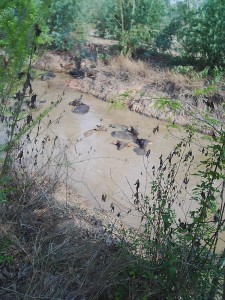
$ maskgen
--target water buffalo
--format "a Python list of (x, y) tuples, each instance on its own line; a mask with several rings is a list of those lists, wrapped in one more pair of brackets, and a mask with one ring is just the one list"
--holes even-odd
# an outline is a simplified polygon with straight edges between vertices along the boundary
[(89, 110), (89, 106), (83, 103), (80, 104), (74, 108), (73, 112), (77, 114), (84, 114), (88, 112)]
[(134, 138), (132, 133), (125, 131), (113, 131), (111, 134), (112, 136), (118, 138), (118, 139), (122, 139), (133, 140)]
[(40, 78), (42, 81), (50, 80), (51, 79), (57, 76), (51, 71), (48, 71), (48, 73), (44, 74), (41, 75)]
[(69, 103), (69, 105), (71, 105), (75, 107), (73, 111), (75, 113), (80, 114), (84, 114), (88, 112), (89, 111), (89, 107), (88, 105), (83, 103), (81, 100), (83, 96), (82, 94), (80, 97), (81, 98), (78, 98)]

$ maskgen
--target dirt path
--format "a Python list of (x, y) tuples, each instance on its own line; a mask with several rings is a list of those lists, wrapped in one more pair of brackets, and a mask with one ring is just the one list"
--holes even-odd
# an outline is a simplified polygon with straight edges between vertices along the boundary
[(88, 38), (88, 43), (96, 45), (108, 46), (117, 45), (120, 43), (116, 40), (114, 40), (106, 39), (102, 38), (95, 35), (95, 30), (91, 30)]

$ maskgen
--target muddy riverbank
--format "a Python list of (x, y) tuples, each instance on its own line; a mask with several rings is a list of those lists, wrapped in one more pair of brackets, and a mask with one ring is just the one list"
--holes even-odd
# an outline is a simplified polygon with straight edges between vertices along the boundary
[[(137, 206), (137, 189), (142, 202), (146, 197), (151, 207), (151, 182), (156, 179), (154, 174), (159, 167), (161, 162), (167, 158), (176, 144), (180, 142), (185, 133), (177, 129), (168, 131), (166, 123), (156, 119), (147, 117), (128, 110), (112, 110), (109, 103), (100, 101), (93, 96), (79, 93), (65, 84), (70, 79), (69, 75), (58, 74), (48, 82), (38, 79), (33, 82), (33, 88), (40, 106), (36, 113), (49, 107), (51, 103), (59, 102), (40, 123), (30, 135), (29, 139), (25, 138), (23, 142), (24, 155), (18, 167), (28, 171), (33, 176), (39, 178), (40, 174), (51, 177), (57, 175), (59, 183), (62, 184), (62, 190), (56, 189), (55, 197), (70, 207), (83, 207), (93, 215), (97, 215), (114, 226), (122, 224), (126, 227), (133, 227), (137, 228), (141, 225), (142, 215)], [(191, 189), (197, 185), (199, 178), (192, 175), (188, 181), (188, 190), (183, 186), (188, 165), (183, 161), (176, 175), (176, 183), (182, 191), (176, 195), (176, 199), (173, 203), (178, 219), (188, 223), (188, 212), (196, 207), (196, 202), (190, 199)], [(186, 151), (191, 151), (195, 157), (192, 166), (188, 173), (194, 173), (198, 168), (198, 163), (206, 158), (202, 150), (206, 144), (198, 134), (192, 145)], [(147, 139), (151, 142), (145, 150), (137, 153), (138, 146), (134, 140), (120, 138), (113, 133), (117, 132), (123, 135), (131, 127), (138, 131), (140, 139)], [(82, 94), (82, 102), (89, 106), (89, 111), (85, 114), (77, 114), (73, 112), (74, 108), (70, 103), (81, 98)], [(114, 142), (118, 139), (123, 142), (130, 143), (129, 147), (119, 149)]]
[[(136, 230), (136, 238), (143, 231), (145, 219), (154, 207), (156, 201), (163, 200), (160, 194), (153, 196), (153, 182), (160, 185), (166, 192), (168, 208), (174, 209), (176, 217), (173, 226), (178, 228), (189, 224), (189, 213), (196, 208), (197, 202), (191, 198), (191, 189), (196, 186), (200, 179), (192, 174), (199, 169), (199, 161), (206, 159), (206, 143), (201, 136), (196, 134), (192, 144), (188, 144), (180, 159), (178, 155), (173, 162), (175, 168), (179, 165), (177, 171), (167, 169), (166, 163), (172, 159), (170, 155), (173, 149), (186, 133), (179, 128), (167, 130), (167, 123), (160, 120), (166, 117), (157, 110), (154, 118), (145, 116), (149, 114), (143, 112), (138, 114), (135, 110), (122, 108), (117, 110), (113, 108), (111, 98), (104, 99), (100, 97), (104, 91), (96, 90), (97, 84), (91, 93), (88, 88), (84, 94), (81, 85), (91, 80), (86, 74), (83, 78), (74, 78), (67, 74), (73, 65), (73, 57), (63, 58), (59, 58), (64, 70), (55, 68), (50, 58), (48, 64), (35, 74), (36, 78), (31, 85), (35, 96), (36, 111), (24, 104), (24, 112), (32, 113), (33, 119), (50, 106), (53, 107), (46, 117), (42, 118), (32, 130), (22, 137), (19, 150), (15, 149), (16, 180), (19, 185), (14, 194), (10, 194), (10, 201), (2, 206), (1, 233), (15, 241), (7, 248), (7, 254), (15, 258), (14, 264), (4, 264), (0, 271), (0, 279), (4, 289), (1, 295), (11, 298), (11, 286), (17, 286), (16, 293), (32, 290), (32, 297), (56, 297), (56, 290), (61, 299), (73, 291), (78, 298), (94, 298), (89, 296), (98, 293), (105, 279), (112, 286), (111, 274), (121, 273), (121, 266), (127, 272), (127, 266), (134, 267), (134, 257), (126, 253), (121, 256), (118, 240), (129, 241), (130, 228)], [(128, 107), (134, 92), (130, 92), (121, 99)], [(77, 114), (76, 107), (80, 102), (87, 107), (84, 114)], [(217, 247), (218, 253), (224, 250), (224, 236), (220, 236)], [(116, 97), (130, 86), (122, 81)], [(147, 145), (138, 143), (138, 139), (148, 141)], [(168, 117), (173, 120), (175, 116), (170, 110)], [(54, 77), (48, 70), (58, 71)], [(182, 115), (183, 120), (187, 121), (187, 115)], [(175, 173), (174, 181), (168, 180)], [(118, 147), (118, 141), (126, 146)], [(49, 291), (53, 291), (55, 296), (50, 296)], [(105, 294), (103, 299), (112, 299)], [(209, 217), (209, 222), (213, 222), (213, 216)], [(56, 54), (51, 55), (52, 59), (57, 58)], [(138, 276), (136, 284), (141, 284)], [(146, 96), (139, 93), (139, 98)], [(62, 286), (66, 287), (63, 295)], [(193, 158), (189, 169), (189, 161)], [(163, 176), (157, 176), (161, 171)], [(31, 294), (26, 292), (26, 298)], [(26, 118), (20, 122), (27, 122)], [(142, 100), (140, 104), (145, 107)], [(136, 239), (130, 242), (135, 243)]]
[[(225, 93), (222, 88), (217, 92), (210, 92), (205, 94), (205, 83), (202, 79), (196, 80), (191, 80), (187, 77), (176, 73), (167, 68), (158, 67), (154, 60), (150, 60), (146, 62), (140, 60), (136, 61), (119, 56), (113, 56), (108, 45), (106, 46), (93, 44), (89, 44), (83, 48), (83, 57), (78, 59), (77, 52), (72, 53), (49, 52), (45, 53), (33, 66), (37, 69), (47, 71), (49, 70), (64, 73), (68, 73), (72, 76), (67, 80), (66, 85), (77, 91), (83, 92), (92, 95), (101, 100), (112, 103), (113, 106), (117, 108), (125, 107), (142, 115), (153, 117), (160, 120), (172, 122), (181, 125), (190, 125), (196, 122), (203, 120), (206, 114), (221, 120), (224, 118), (224, 109), (222, 105), (225, 97)], [(171, 104), (174, 101), (178, 102), (182, 108), (175, 110), (168, 106), (159, 109), (156, 104), (160, 98), (162, 100), (168, 100)], [(204, 131), (203, 123), (200, 130)], [(196, 92), (202, 95), (197, 97)], [(111, 53), (110, 57), (107, 53)]]
[[(110, 103), (100, 101), (91, 95), (83, 94), (82, 102), (90, 108), (86, 114), (77, 114), (73, 112), (74, 108), (70, 103), (81, 97), (81, 93), (76, 91), (68, 85), (69, 75), (59, 74), (48, 81), (38, 79), (34, 81), (33, 86), (34, 91), (37, 95), (37, 100), (40, 104), (39, 110), (43, 110), (60, 98), (59, 104), (42, 120), (37, 133), (33, 131), (31, 141), (25, 140), (27, 154), (22, 161), (33, 174), (42, 169), (48, 176), (57, 171), (60, 176), (60, 180), (77, 191), (89, 205), (100, 211), (110, 212), (128, 225), (137, 226), (141, 217), (134, 205), (135, 199), (136, 183), (138, 179), (140, 186), (139, 192), (144, 198), (150, 191), (150, 183), (153, 179), (153, 170), (158, 168), (160, 161), (160, 156), (167, 157), (175, 145), (179, 142), (184, 134), (178, 130), (168, 131), (166, 123), (156, 119), (147, 117), (128, 110), (116, 110), (110, 109)], [(183, 195), (177, 206), (180, 216), (186, 219), (186, 212), (190, 209), (191, 201), (186, 201), (188, 196)], [(143, 150), (134, 138), (130, 138), (130, 127), (138, 132), (138, 140), (147, 139), (150, 143)], [(192, 147), (195, 154), (195, 166), (202, 156), (201, 150), (201, 137)], [(177, 180), (182, 185), (184, 165), (177, 175)], [(121, 149), (115, 144), (118, 140), (127, 145)], [(190, 188), (196, 184), (195, 178), (190, 184)], [(50, 163), (46, 165), (48, 159)]]

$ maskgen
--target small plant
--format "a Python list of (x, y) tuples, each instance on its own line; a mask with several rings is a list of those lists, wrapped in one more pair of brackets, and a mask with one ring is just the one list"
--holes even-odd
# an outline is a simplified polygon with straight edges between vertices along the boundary
[(173, 69), (175, 73), (177, 73), (185, 75), (190, 75), (192, 74), (194, 70), (193, 66), (175, 66)]
[(179, 111), (181, 108), (181, 103), (179, 101), (172, 99), (163, 98), (159, 98), (155, 103), (155, 107), (158, 109), (162, 109), (167, 108), (171, 109), (175, 111)]
[(196, 89), (192, 92), (195, 94), (193, 95), (197, 97), (202, 96), (210, 96), (214, 95), (217, 91), (217, 90), (216, 86), (211, 85), (209, 86), (208, 86), (202, 89)]
[(10, 246), (11, 246), (12, 242), (11, 241), (8, 237), (3, 236), (1, 237), (0, 238), (0, 266), (5, 263), (11, 264), (13, 261), (13, 257), (10, 255), (8, 255), (8, 251)]
[(211, 78), (210, 80), (209, 78), (209, 84), (216, 85), (217, 85), (223, 82), (225, 77), (225, 69), (221, 67), (215, 66), (212, 71)]
[(225, 74), (224, 68), (216, 66), (212, 68), (208, 67), (206, 67), (201, 71), (196, 71), (193, 66), (175, 66), (173, 69), (174, 73), (178, 74), (182, 74), (187, 76), (191, 78), (192, 79), (197, 79), (195, 80), (201, 79), (205, 79), (207, 85), (216, 85), (220, 84), (223, 81)]
[(202, 71), (196, 71), (193, 66), (175, 66), (173, 69), (175, 73), (180, 74), (186, 75), (192, 79), (196, 79), (196, 80), (200, 79), (204, 79), (208, 78), (209, 74), (209, 67), (205, 67)]
[(111, 57), (109, 54), (105, 53), (99, 53), (97, 56), (98, 60), (102, 61), (104, 64), (108, 64), (109, 61)]
[(131, 91), (127, 91), (121, 94), (120, 94), (112, 99), (110, 101), (111, 104), (110, 105), (109, 110), (113, 109), (118, 110), (125, 109), (126, 107), (126, 102), (130, 99), (133, 92), (132, 89)]
[(117, 99), (119, 100), (111, 100), (111, 105), (110, 103), (109, 111), (113, 109), (116, 110), (120, 110), (125, 109), (125, 105), (123, 101), (124, 100)]

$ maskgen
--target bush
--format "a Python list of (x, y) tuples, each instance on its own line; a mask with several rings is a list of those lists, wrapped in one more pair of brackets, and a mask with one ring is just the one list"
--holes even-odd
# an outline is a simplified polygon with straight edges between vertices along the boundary
[(175, 7), (171, 9), (172, 18), (169, 24), (161, 33), (157, 38), (156, 42), (156, 46), (164, 51), (169, 49), (174, 41), (178, 42), (182, 55), (191, 61), (199, 64), (203, 67), (208, 66), (212, 67), (217, 66), (225, 66), (225, 38), (224, 40), (225, 25), (224, 21), (225, 17), (225, 5), (224, 1), (216, 0), (208, 0), (205, 1), (197, 7), (188, 7), (186, 3), (182, 3), (178, 2)]
[(80, 1), (74, 0), (66, 0), (64, 1), (56, 0), (51, 3), (49, 10), (49, 13), (47, 23), (48, 27), (49, 25), (50, 35), (53, 40), (53, 46), (60, 50), (67, 50), (71, 49), (75, 41), (80, 33), (82, 33), (82, 29), (79, 25), (79, 20), (80, 8), (82, 4)]
[(101, 36), (105, 37), (107, 35), (119, 39), (122, 50), (122, 54), (130, 56), (135, 53), (137, 48), (147, 47), (151, 46), (154, 38), (159, 29), (164, 12), (165, 6), (164, 1), (146, 0), (148, 1), (110, 1), (104, 0), (99, 13), (96, 28), (99, 32)]

